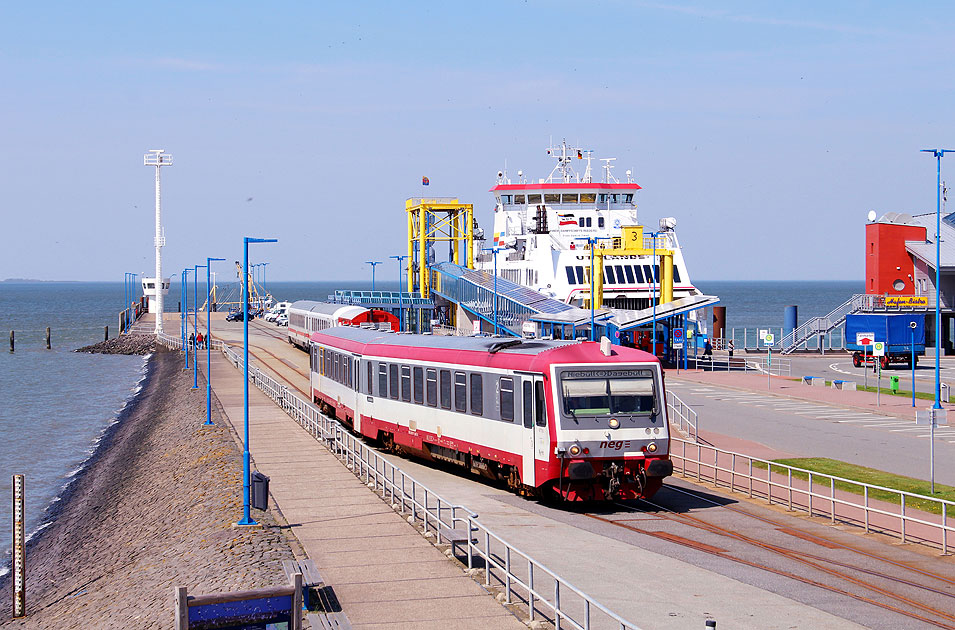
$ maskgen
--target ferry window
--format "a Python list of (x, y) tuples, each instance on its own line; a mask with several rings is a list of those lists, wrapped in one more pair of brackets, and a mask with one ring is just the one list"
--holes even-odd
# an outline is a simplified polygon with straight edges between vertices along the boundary
[(560, 194), (548, 194), (544, 193), (544, 200), (545, 204), (560, 204)]
[(389, 364), (389, 397), (397, 401), (399, 397), (399, 389), (398, 368), (398, 364)]
[(374, 389), (373, 384), (374, 376), (373, 363), (368, 361), (367, 366), (367, 381), (366, 386), (367, 390), (367, 394), (374, 395)]
[(616, 194), (610, 194), (611, 202), (615, 204), (619, 202), (620, 195)]
[(598, 203), (602, 204), (607, 202), (609, 197), (607, 193), (602, 193), (598, 195)]
[[(639, 265), (634, 265), (632, 268), (635, 275), (637, 282), (641, 284), (645, 281), (643, 276), (642, 267)], [(628, 266), (629, 270), (631, 267)]]
[(632, 203), (633, 199), (633, 194), (626, 194), (624, 195), (623, 196), (623, 202), (626, 203)]
[(481, 373), (472, 373), (470, 376), (470, 401), (471, 413), (475, 415), (483, 415), (483, 378)]
[(541, 194), (528, 194), (527, 197), (527, 204), (537, 204), (541, 203)]
[(440, 406), (444, 409), (451, 409), (451, 395), (452, 387), (450, 370), (441, 370), (440, 375)]
[(502, 204), (511, 204), (512, 202), (512, 196), (510, 195), (503, 195), (502, 194), (501, 199)]
[(604, 279), (607, 284), (615, 284), (615, 277), (614, 272), (612, 267), (608, 266), (604, 270)]
[(673, 279), (675, 283), (679, 283), (681, 282), (680, 275), (678, 267), (675, 264), (672, 268), (673, 274)]
[(411, 402), (411, 367), (402, 365), (401, 368), (401, 400), (405, 402)]
[(654, 276), (658, 284), (660, 281), (660, 267), (659, 265), (655, 265), (653, 266)]
[(426, 381), (427, 388), (426, 397), (428, 405), (433, 407), (437, 406), (437, 371), (434, 369), (428, 369)]
[(455, 411), (463, 413), (466, 413), (467, 409), (467, 378), (465, 372), (455, 372), (454, 377), (454, 401)]
[(605, 221), (604, 217), (600, 216), (598, 218), (598, 227), (603, 228), (605, 225)]
[(578, 203), (578, 193), (573, 193), (569, 194), (565, 193), (561, 195), (561, 203), (566, 204), (574, 204)]
[(580, 217), (578, 223), (580, 228), (585, 226), (585, 221), (584, 217)]
[(587, 217), (586, 220), (586, 226), (588, 227), (592, 227), (592, 219), (591, 217)]
[(388, 395), (388, 382), (387, 365), (383, 363), (378, 363), (378, 378), (379, 382), (378, 387), (378, 395), (383, 397)]
[[(629, 265), (624, 265), (622, 268), (625, 273), (628, 284), (634, 284), (635, 281), (633, 271), (633, 267)], [(619, 276), (619, 269), (618, 274)]]
[(623, 267), (618, 265), (614, 267), (617, 279), (617, 284), (623, 284), (626, 282), (624, 274)]
[(413, 371), (414, 377), (414, 402), (417, 404), (423, 404), (424, 395), (423, 380), (423, 367), (414, 367)]
[(565, 267), (566, 272), (568, 281), (570, 285), (576, 284), (576, 280), (574, 270), (573, 268), (568, 266), (569, 267)]
[(583, 267), (581, 266), (576, 266), (577, 284), (583, 284), (584, 282), (584, 274)]
[(514, 400), (513, 379), (502, 377), (500, 380), (500, 412), (502, 420), (512, 422), (514, 419)]
[(543, 382), (539, 381), (536, 384), (535, 392), (536, 410), (536, 422), (537, 426), (546, 427), (546, 409), (544, 389)]
[(515, 195), (514, 198), (514, 203), (517, 204), (525, 204), (525, 195)]
[(596, 203), (596, 193), (580, 193), (580, 203)]
[(523, 419), (523, 424), (525, 428), (529, 428), (533, 427), (533, 409), (534, 402), (532, 392), (533, 386), (530, 380), (525, 380), (522, 385), (522, 397)]
[(653, 273), (652, 269), (650, 265), (643, 265), (644, 274), (646, 278), (646, 282), (651, 283), (653, 282)]

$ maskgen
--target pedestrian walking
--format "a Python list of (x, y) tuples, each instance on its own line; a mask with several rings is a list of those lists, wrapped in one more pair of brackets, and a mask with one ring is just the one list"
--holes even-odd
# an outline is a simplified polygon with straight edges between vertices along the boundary
[(195, 333), (190, 333), (189, 342), (189, 347), (192, 348), (195, 346), (196, 341), (196, 337)]

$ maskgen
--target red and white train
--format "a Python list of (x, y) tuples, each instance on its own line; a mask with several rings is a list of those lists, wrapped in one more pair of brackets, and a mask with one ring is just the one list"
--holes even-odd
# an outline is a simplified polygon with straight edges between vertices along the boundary
[(591, 342), (556, 341), (393, 334), (351, 327), (336, 327), (313, 333), (310, 356), (312, 400), (363, 435), (396, 452), (451, 463), (476, 474), (506, 482), (510, 488), (522, 494), (555, 495), (569, 501), (627, 499), (652, 496), (672, 472), (663, 372), (656, 357), (640, 350)]
[(291, 304), (288, 310), (288, 341), (302, 349), (307, 351), (311, 334), (335, 326), (356, 326), (397, 331), (399, 327), (399, 320), (394, 314), (378, 309), (369, 309), (359, 306), (303, 300)]

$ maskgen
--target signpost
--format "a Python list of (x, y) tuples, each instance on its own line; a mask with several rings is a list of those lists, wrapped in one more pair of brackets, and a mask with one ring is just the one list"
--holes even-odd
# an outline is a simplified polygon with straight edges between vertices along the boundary
[(934, 480), (935, 428), (939, 425), (947, 425), (947, 410), (940, 408), (936, 409), (935, 407), (920, 411), (916, 411), (916, 425), (930, 425), (930, 459), (931, 493), (934, 494)]
[(874, 340), (875, 334), (874, 332), (858, 332), (856, 335), (856, 344), (863, 346), (863, 358), (864, 380), (864, 388), (867, 388), (867, 348), (871, 346)]
[[(672, 348), (675, 350), (683, 349), (685, 341), (683, 328), (674, 328), (672, 332)], [(676, 360), (678, 374), (679, 372), (680, 358), (678, 353)]]
[(772, 347), (775, 342), (773, 334), (766, 331), (761, 331), (762, 335), (761, 336), (768, 349), (767, 364), (768, 388), (771, 388), (771, 376), (772, 354)]
[(885, 356), (885, 342), (875, 342), (872, 344), (873, 348), (873, 361), (878, 364), (877, 399), (877, 406), (881, 406), (881, 377), (882, 361), (878, 358)]

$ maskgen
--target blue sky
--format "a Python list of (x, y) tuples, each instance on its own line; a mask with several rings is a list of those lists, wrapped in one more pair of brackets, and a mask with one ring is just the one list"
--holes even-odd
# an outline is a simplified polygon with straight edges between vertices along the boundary
[[(862, 279), (864, 220), (868, 211), (934, 211), (934, 162), (918, 148), (954, 145), (953, 7), (948, 3), (828, 2), (780, 3), (580, 2), (386, 3), (166, 3), (7, 3), (0, 13), (0, 205), (0, 277), (121, 281), (123, 272), (153, 269), (153, 169), (142, 166), (142, 153), (160, 147), (175, 156), (175, 166), (164, 170), (165, 269), (172, 275), (210, 256), (239, 259), (242, 235), (279, 238), (281, 243), (256, 248), (255, 260), (268, 260), (269, 280), (347, 280), (371, 277), (365, 261), (405, 252), (404, 199), (421, 193), (421, 175), (430, 177), (429, 195), (454, 196), (474, 204), (481, 224), (490, 228), (494, 176), (506, 161), (510, 173), (544, 178), (552, 166), (543, 148), (563, 136), (616, 161), (618, 176), (629, 168), (643, 188), (638, 199), (641, 223), (655, 226), (659, 217), (674, 216), (691, 275), (696, 280)], [(955, 181), (955, 160), (942, 167)]]

